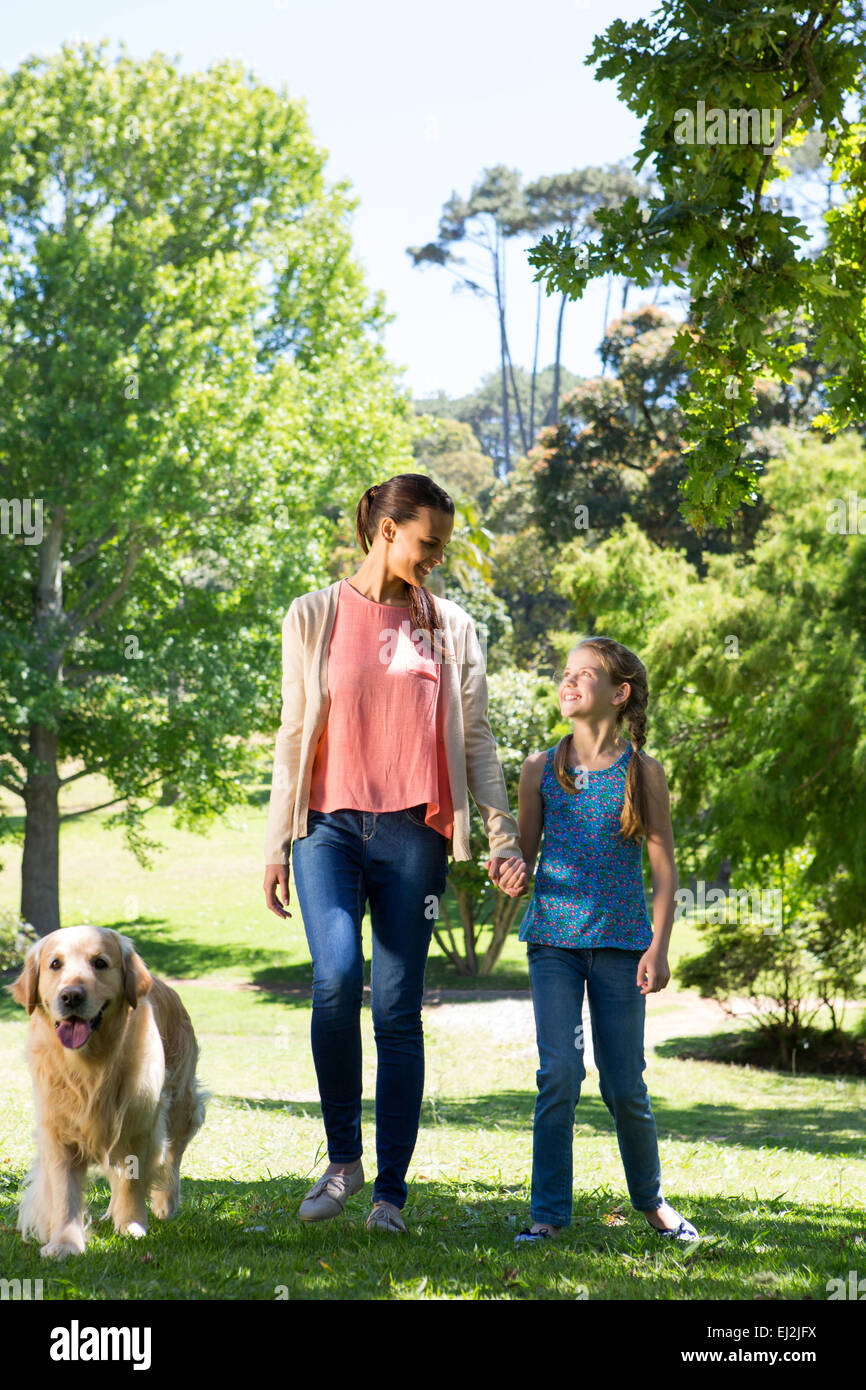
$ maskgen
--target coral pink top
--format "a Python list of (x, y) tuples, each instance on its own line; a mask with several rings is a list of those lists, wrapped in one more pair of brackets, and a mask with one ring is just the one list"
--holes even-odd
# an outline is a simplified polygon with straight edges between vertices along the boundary
[(325, 812), (344, 808), (372, 811), (396, 811), (427, 802), (426, 822), (449, 840), (453, 832), (453, 812), (443, 736), (440, 664), (425, 654), (421, 635), (414, 639), (409, 607), (384, 604), (368, 599), (344, 579), (340, 588), (337, 614), (328, 649), (327, 680), (330, 703), (327, 723), (315, 753), (308, 807)]

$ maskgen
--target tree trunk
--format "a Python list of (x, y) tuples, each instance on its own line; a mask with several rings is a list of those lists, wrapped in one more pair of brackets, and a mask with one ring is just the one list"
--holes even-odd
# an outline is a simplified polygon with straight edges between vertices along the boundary
[(30, 746), (32, 755), (43, 770), (30, 770), (23, 791), (26, 811), (21, 876), (21, 915), (42, 937), (59, 928), (59, 775), (57, 769), (57, 733), (40, 725), (30, 727)]
[(541, 292), (542, 286), (540, 280), (538, 284), (535, 334), (530, 399), (530, 408), (529, 431), (530, 439), (534, 444), (535, 436), (535, 408), (536, 386), (538, 353), (540, 329)]
[(498, 224), (496, 228), (495, 250), (493, 259), (494, 267), (494, 280), (500, 331), (500, 355), (504, 472), (503, 476), (507, 478), (510, 471), (509, 409), (507, 379), (507, 347), (506, 343), (503, 293), (500, 278), (499, 252), (500, 238)]
[(557, 325), (553, 389), (548, 424), (555, 426), (558, 422), (559, 416), (559, 400), (562, 330), (566, 297), (563, 293), (561, 299)]
[[(59, 928), (59, 815), (58, 732), (36, 722), (30, 725), (27, 776), (22, 792), (25, 805), (25, 832), (21, 871), (21, 915), (42, 937)], [(65, 508), (61, 504), (52, 510), (48, 527), (39, 550), (39, 572), (34, 599), (33, 628), (34, 659), (43, 663), (48, 682), (61, 680), (63, 612), (62, 573), (62, 542)]]

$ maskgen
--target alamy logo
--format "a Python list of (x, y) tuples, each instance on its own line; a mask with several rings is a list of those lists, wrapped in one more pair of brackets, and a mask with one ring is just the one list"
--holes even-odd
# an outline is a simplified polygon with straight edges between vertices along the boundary
[[(0, 532), (4, 535), (23, 535), (25, 544), (37, 545), (41, 543), (43, 536), (43, 517), (42, 513), (43, 499), (24, 499), (14, 498), (12, 499), (0, 499)], [(35, 521), (33, 516), (35, 506)]]
[(23, 1280), (16, 1278), (10, 1279), (0, 1278), (0, 1301), (12, 1300), (17, 1301), (37, 1301), (43, 1299), (43, 1283), (42, 1279), (31, 1280), (27, 1278)]
[(726, 922), (750, 922), (756, 919), (773, 924), (763, 928), (763, 934), (776, 934), (781, 931), (783, 923), (783, 910), (782, 893), (780, 889), (760, 890), (732, 890), (727, 893), (719, 888), (711, 888), (707, 893), (705, 881), (697, 880), (697, 893), (681, 888), (676, 891), (675, 920), (684, 916), (687, 912), (699, 921), (718, 924)]
[(773, 153), (783, 138), (783, 110), (776, 108), (707, 108), (705, 100), (698, 100), (695, 112), (687, 108), (678, 108), (674, 113), (674, 139), (678, 144), (699, 145), (761, 144), (764, 155)]
[(829, 1300), (843, 1300), (866, 1301), (866, 1278), (858, 1278), (858, 1271), (849, 1270), (847, 1285), (843, 1279), (838, 1277), (830, 1279), (825, 1284)]
[(69, 1327), (55, 1327), (51, 1333), (50, 1358), (55, 1361), (132, 1361), (134, 1370), (149, 1370), (151, 1363), (151, 1327), (106, 1327), (80, 1326), (77, 1319), (73, 1319)]

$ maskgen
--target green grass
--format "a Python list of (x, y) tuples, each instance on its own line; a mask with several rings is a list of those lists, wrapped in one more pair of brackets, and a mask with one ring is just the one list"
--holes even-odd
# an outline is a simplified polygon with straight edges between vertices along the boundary
[[(323, 1132), (309, 1042), (309, 964), (298, 907), (287, 924), (266, 911), (261, 890), (264, 811), (253, 803), (202, 836), (174, 831), (165, 812), (155, 812), (151, 825), (169, 847), (148, 874), (123, 850), (120, 835), (91, 818), (64, 826), (62, 844), (63, 924), (86, 920), (130, 932), (154, 972), (199, 981), (179, 986), (201, 1042), (200, 1076), (213, 1092), (206, 1122), (184, 1159), (181, 1210), (173, 1223), (152, 1222), (143, 1242), (120, 1238), (95, 1219), (107, 1203), (107, 1185), (95, 1179), (89, 1191), (94, 1225), (86, 1255), (55, 1264), (21, 1241), (14, 1227), (18, 1183), (32, 1156), (32, 1100), (24, 1058), (25, 1014), (5, 996), (0, 1001), (0, 1065), (5, 1082), (0, 1103), (0, 1277), (42, 1278), (45, 1299), (274, 1299), (283, 1290), (296, 1299), (591, 1299), (826, 1299), (827, 1280), (866, 1270), (866, 1164), (863, 1147), (865, 1083), (858, 1079), (785, 1075), (727, 1064), (680, 1060), (666, 1046), (647, 1050), (647, 1080), (658, 1128), (665, 1195), (703, 1234), (693, 1252), (662, 1241), (630, 1207), (612, 1121), (590, 1070), (576, 1115), (574, 1222), (555, 1246), (514, 1247), (513, 1235), (528, 1219), (536, 1058), (533, 1044), (484, 1026), (484, 1005), (425, 1011), (427, 1080), (419, 1139), (409, 1175), (408, 1239), (368, 1234), (364, 1228), (374, 1170), (375, 1053), (369, 1008), (363, 1010), (365, 1193), (350, 1200), (343, 1218), (307, 1227), (297, 1221), (297, 1204), (323, 1164)], [(527, 987), (524, 946), (511, 939), (489, 988)], [(11, 868), (3, 877), (1, 906), (16, 905), (19, 885)], [(433, 952), (428, 984), (458, 983)], [(694, 946), (677, 923), (671, 957)], [(647, 1001), (657, 1014), (673, 1005), (661, 994)], [(277, 993), (277, 982), (286, 982), (299, 993)], [(230, 988), (246, 980), (258, 989)]]

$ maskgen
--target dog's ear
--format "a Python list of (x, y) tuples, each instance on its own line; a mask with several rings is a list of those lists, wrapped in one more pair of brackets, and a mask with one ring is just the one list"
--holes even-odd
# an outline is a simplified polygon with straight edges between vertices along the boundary
[(153, 979), (145, 964), (136, 951), (133, 943), (129, 938), (121, 936), (123, 986), (126, 999), (134, 1009), (139, 999), (152, 989)]
[(11, 993), (14, 1000), (26, 1008), (28, 1015), (32, 1014), (38, 1003), (39, 956), (42, 945), (41, 940), (32, 944), (28, 950), (22, 972), (10, 987)]

